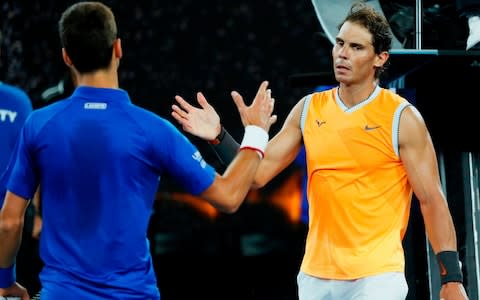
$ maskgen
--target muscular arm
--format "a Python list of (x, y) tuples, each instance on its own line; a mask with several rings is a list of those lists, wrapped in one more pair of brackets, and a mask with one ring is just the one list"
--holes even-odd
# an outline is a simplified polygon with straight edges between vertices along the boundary
[[(302, 98), (291, 111), (281, 129), (268, 143), (265, 156), (257, 170), (253, 186), (257, 188), (262, 187), (289, 165), (295, 158), (299, 151), (302, 141), (302, 134), (300, 128), (300, 118), (304, 102)], [(220, 133), (220, 117), (202, 95), (197, 100), (201, 108), (194, 107), (180, 97), (176, 99), (180, 106), (172, 105), (173, 110), (172, 115), (182, 126), (184, 130), (205, 140), (209, 141), (214, 139)], [(220, 144), (212, 145), (214, 150), (225, 165), (230, 163), (238, 150), (239, 145), (227, 132), (224, 136)], [(251, 105), (240, 110), (240, 114), (244, 125), (254, 116), (258, 114), (258, 111), (260, 102), (254, 100)], [(232, 96), (235, 101), (243, 101), (239, 94), (234, 92)], [(277, 119), (275, 118), (271, 120), (272, 123)]]
[[(300, 149), (302, 141), (302, 135), (300, 127), (300, 118), (304, 102), (302, 98), (291, 111), (281, 129), (268, 144), (266, 149), (265, 156), (257, 170), (254, 182), (252, 187), (262, 187), (289, 165), (294, 160)], [(220, 119), (217, 113), (201, 93), (197, 100), (201, 108), (197, 108), (191, 105), (180, 97), (175, 98), (180, 106), (172, 105), (172, 115), (182, 126), (184, 130), (207, 141), (213, 140), (220, 133)], [(238, 145), (227, 132), (221, 144), (213, 146), (218, 155), (227, 166), (230, 162), (238, 150)], [(248, 124), (258, 113), (261, 103), (256, 97), (251, 106), (242, 106), (239, 110), (243, 125)], [(236, 92), (232, 92), (232, 97), (236, 103), (243, 103), (242, 96)], [(272, 116), (269, 121), (269, 125), (276, 121), (276, 116)]]
[[(226, 170), (223, 175), (216, 174), (214, 181), (211, 186), (200, 195), (214, 206), (222, 211), (229, 213), (235, 212), (243, 201), (251, 186), (261, 159), (260, 156), (264, 156), (264, 149), (268, 139), (267, 133), (276, 118), (272, 119), (273, 105), (274, 101), (271, 97), (271, 91), (267, 90), (268, 82), (263, 82), (258, 91), (254, 101), (258, 107), (257, 114), (251, 114), (248, 119), (243, 120), (244, 111), (248, 109), (241, 96), (233, 98), (241, 116), (243, 123), (246, 128), (246, 134), (241, 146), (244, 150), (240, 150)], [(262, 131), (264, 130), (263, 140), (260, 152), (252, 149), (259, 140), (257, 138), (258, 131), (254, 129), (248, 133), (256, 133), (247, 137), (247, 133), (250, 125), (254, 125)], [(206, 101), (202, 94), (198, 96)]]
[(260, 159), (256, 151), (250, 149), (246, 149), (239, 152), (226, 170), (222, 175), (217, 174), (213, 183), (200, 196), (208, 201), (212, 205), (223, 212), (232, 213), (237, 210), (245, 198), (249, 190), (257, 169), (260, 163)]
[(290, 112), (280, 131), (270, 140), (267, 146), (265, 157), (260, 164), (255, 177), (254, 183), (254, 187), (262, 187), (292, 163), (298, 154), (302, 144), (302, 134), (300, 126), (300, 118), (304, 103), (304, 99), (301, 99)]
[(409, 107), (402, 113), (399, 138), (400, 146), (400, 155), (407, 172), (409, 181), (412, 186), (414, 192), (419, 201), (427, 233), (430, 241), (435, 253), (445, 250), (456, 250), (457, 244), (455, 230), (452, 219), (445, 196), (442, 191), (438, 169), (436, 154), (429, 134), (422, 118), (416, 109)]
[[(400, 146), (400, 155), (407, 173), (408, 179), (419, 202), (427, 234), (433, 249), (436, 254), (443, 251), (457, 251), (457, 242), (455, 229), (445, 196), (442, 190), (438, 169), (437, 160), (431, 137), (419, 112), (414, 107), (408, 107), (402, 114), (400, 122), (399, 142)], [(442, 285), (440, 295), (442, 299), (467, 299), (466, 293), (462, 284), (457, 282), (449, 282)]]

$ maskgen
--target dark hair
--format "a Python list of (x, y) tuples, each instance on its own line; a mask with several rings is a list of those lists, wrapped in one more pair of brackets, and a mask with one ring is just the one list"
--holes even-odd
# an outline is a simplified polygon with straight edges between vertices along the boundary
[[(339, 30), (346, 21), (361, 25), (367, 29), (372, 34), (372, 44), (376, 54), (380, 54), (382, 52), (391, 50), (393, 36), (388, 22), (384, 16), (376, 11), (373, 7), (369, 6), (362, 2), (358, 1), (352, 5), (349, 13), (343, 21), (338, 26)], [(377, 68), (375, 76), (378, 78), (387, 65), (386, 63), (383, 67)]]
[(102, 69), (108, 68), (111, 62), (112, 52), (114, 42), (117, 37), (117, 28), (114, 15), (109, 7), (99, 2), (79, 2), (67, 8), (63, 13), (59, 22), (59, 33), (62, 46), (66, 51), (76, 69), (81, 73), (86, 73)]

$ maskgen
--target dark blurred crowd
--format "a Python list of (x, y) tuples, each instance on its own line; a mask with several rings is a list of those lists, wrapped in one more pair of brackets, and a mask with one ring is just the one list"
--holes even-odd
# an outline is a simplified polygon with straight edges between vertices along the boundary
[[(200, 89), (220, 111), (225, 110), (235, 117), (225, 121), (234, 134), (239, 123), (229, 93), (233, 88), (252, 98), (258, 83), (265, 79), (269, 80), (278, 101), (277, 108), (280, 112), (288, 110), (305, 92), (289, 86), (288, 79), (290, 75), (318, 70), (329, 63), (329, 50), (319, 46), (313, 38), (315, 32), (321, 31), (310, 1), (202, 1), (178, 0), (170, 1), (104, 1), (110, 4), (118, 19), (119, 32), (125, 52), (120, 71), (121, 86), (127, 89), (138, 104), (168, 117), (173, 98), (177, 93), (191, 99)], [(4, 0), (0, 5), (0, 18), (3, 35), (0, 79), (18, 85), (26, 90), (34, 102), (39, 101), (41, 92), (48, 87), (56, 84), (66, 71), (62, 61), (56, 25), (60, 12), (74, 1), (24, 1)]]
[[(232, 115), (223, 122), (236, 138), (242, 134), (237, 131), (239, 120), (229, 94), (233, 88), (241, 92), (248, 98), (252, 98), (259, 81), (269, 80), (277, 102), (276, 110), (281, 120), (289, 110), (312, 86), (291, 86), (289, 78), (293, 75), (315, 72), (330, 71), (330, 43), (314, 37), (323, 31), (309, 0), (299, 1), (225, 1), (217, 0), (199, 1), (187, 0), (145, 1), (103, 1), (112, 7), (118, 19), (119, 32), (125, 52), (120, 71), (121, 86), (127, 89), (136, 103), (169, 118), (170, 106), (176, 93), (192, 100), (197, 91), (203, 91), (222, 116)], [(44, 0), (25, 1), (5, 0), (0, 3), (0, 28), (3, 34), (3, 40), (1, 44), (0, 79), (19, 86), (27, 91), (36, 106), (44, 106), (39, 102), (42, 91), (58, 83), (66, 71), (62, 61), (56, 25), (62, 10), (75, 1)], [(467, 25), (456, 16), (454, 1), (423, 1), (425, 18), (424, 27), (424, 45), (429, 48), (442, 47), (463, 49)], [(390, 21), (397, 37), (409, 47), (414, 39), (414, 8), (411, 1), (380, 1), (387, 17)]]

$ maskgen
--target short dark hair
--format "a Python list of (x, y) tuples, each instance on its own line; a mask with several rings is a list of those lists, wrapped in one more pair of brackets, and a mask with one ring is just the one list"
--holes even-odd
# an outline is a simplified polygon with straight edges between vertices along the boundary
[(117, 27), (114, 15), (110, 8), (102, 3), (98, 2), (79, 2), (67, 8), (63, 13), (58, 23), (61, 45), (65, 49), (77, 71), (81, 73), (86, 73), (102, 69), (108, 68), (111, 62), (113, 44), (117, 37)]
[[(344, 20), (337, 26), (339, 30), (346, 21), (361, 25), (367, 29), (372, 34), (372, 43), (375, 53), (378, 54), (385, 51), (390, 51), (392, 44), (392, 40), (393, 36), (388, 22), (384, 16), (378, 12), (372, 7), (360, 1), (359, 1), (352, 4), (350, 11)], [(378, 78), (388, 64), (386, 64), (381, 68), (377, 68), (376, 74), (376, 78)]]

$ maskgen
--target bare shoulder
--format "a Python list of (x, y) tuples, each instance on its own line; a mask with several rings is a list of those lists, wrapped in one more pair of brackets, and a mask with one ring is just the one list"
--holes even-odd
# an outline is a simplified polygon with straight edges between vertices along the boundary
[(288, 119), (300, 120), (301, 116), (305, 106), (307, 104), (306, 102), (309, 97), (309, 95), (306, 95), (299, 100), (292, 109), (289, 114)]
[(409, 104), (402, 112), (400, 117), (399, 132), (399, 141), (400, 145), (404, 145), (409, 142), (413, 142), (415, 141), (422, 140), (429, 135), (425, 122), (421, 114), (415, 106)]
[(421, 114), (416, 107), (412, 105), (408, 105), (403, 111), (401, 115), (400, 122), (400, 126), (409, 128), (410, 127), (421, 126), (425, 126), (425, 122)]

